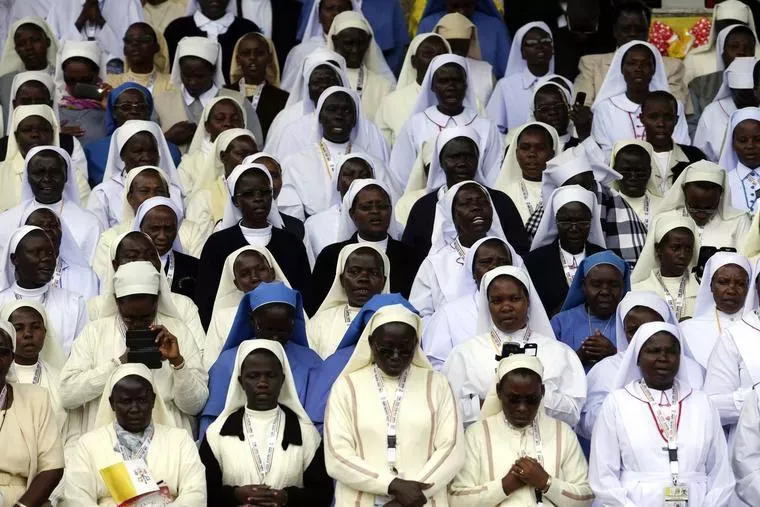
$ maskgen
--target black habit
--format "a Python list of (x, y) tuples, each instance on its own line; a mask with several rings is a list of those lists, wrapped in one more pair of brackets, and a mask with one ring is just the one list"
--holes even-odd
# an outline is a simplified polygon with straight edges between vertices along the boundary
[[(232, 252), (249, 244), (243, 234), (238, 224), (212, 234), (205, 244), (201, 254), (195, 296), (202, 324), (207, 330), (213, 311), (213, 307), (221, 277), (225, 260)], [(311, 277), (308, 259), (304, 245), (297, 237), (286, 231), (272, 227), (272, 237), (267, 247), (281, 268), (292, 288), (299, 291), (302, 295), (304, 302), (304, 306), (308, 308), (311, 300)]]
[[(524, 263), (530, 275), (534, 286), (545, 308), (549, 318), (559, 312), (569, 290), (560, 255), (559, 240), (557, 239), (550, 244), (532, 251), (523, 257)], [(587, 242), (585, 249), (586, 257), (606, 249)]]
[[(239, 38), (251, 32), (260, 32), (259, 27), (251, 21), (243, 18), (236, 17), (232, 24), (228, 28), (227, 32), (218, 36), (218, 40), (222, 49), (222, 70), (226, 84), (230, 84), (230, 69), (234, 47)], [(207, 37), (206, 33), (198, 28), (192, 16), (187, 16), (173, 20), (166, 28), (164, 34), (168, 47), (170, 59), (170, 63), (173, 64), (178, 44), (183, 37), (191, 36), (202, 37)]]
[[(386, 252), (390, 262), (390, 292), (395, 293), (400, 293), (408, 299), (414, 280), (425, 255), (416, 248), (402, 243), (389, 237)], [(322, 250), (316, 259), (312, 277), (314, 309), (319, 307), (327, 295), (333, 282), (340, 252), (346, 245), (358, 243), (357, 232), (349, 240), (329, 245)]]
[[(281, 70), (284, 66), (287, 55), (292, 48), (298, 43), (297, 36), (301, 11), (303, 6), (302, 2), (298, 0), (271, 0), (270, 3), (272, 11), (272, 31), (271, 40), (275, 47), (280, 68)], [(243, 19), (242, 4), (242, 0), (237, 0), (237, 16)]]
[[(431, 240), (435, 215), (435, 211), (438, 199), (436, 190), (420, 198), (411, 209), (402, 240), (405, 244), (416, 247), (419, 251), (428, 252), (431, 247)], [(523, 255), (529, 251), (531, 242), (518, 211), (510, 197), (500, 191), (488, 188), (493, 205), (500, 220), (506, 239), (519, 254)]]
[[(174, 251), (174, 269), (173, 278), (171, 284), (171, 292), (181, 294), (193, 300), (195, 296), (196, 279), (198, 275), (199, 263), (198, 259), (189, 255), (180, 252)], [(168, 267), (166, 265), (165, 274)]]

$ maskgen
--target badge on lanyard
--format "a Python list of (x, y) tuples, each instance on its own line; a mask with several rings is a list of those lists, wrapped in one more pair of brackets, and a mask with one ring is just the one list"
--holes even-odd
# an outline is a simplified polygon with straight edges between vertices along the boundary
[(669, 486), (664, 489), (664, 507), (688, 507), (688, 492), (686, 486), (682, 485), (676, 486)]

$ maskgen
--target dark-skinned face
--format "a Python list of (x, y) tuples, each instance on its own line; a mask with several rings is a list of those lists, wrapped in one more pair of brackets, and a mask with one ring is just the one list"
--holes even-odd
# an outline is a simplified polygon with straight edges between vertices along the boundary
[(457, 64), (452, 63), (448, 63), (437, 69), (433, 75), (431, 86), (432, 90), (436, 97), (440, 106), (451, 110), (462, 107), (467, 91), (467, 78), (465, 70)]
[(473, 258), (472, 270), (474, 280), (479, 288), (483, 276), (488, 272), (498, 267), (512, 265), (512, 258), (511, 253), (505, 244), (501, 240), (494, 239), (483, 242), (478, 248)]
[(31, 364), (38, 360), (40, 351), (44, 345), (45, 337), (47, 331), (42, 316), (34, 308), (28, 307), (20, 307), (10, 314), (8, 320), (14, 328), (16, 332), (16, 342), (15, 353), (17, 360), (23, 360), (24, 364)]
[(256, 288), (263, 282), (273, 282), (275, 279), (275, 271), (261, 254), (257, 252), (248, 250), (238, 255), (233, 264), (234, 283), (237, 289), (244, 293), (248, 293)]
[(687, 269), (693, 255), (694, 243), (694, 236), (691, 231), (685, 228), (676, 228), (665, 234), (659, 243), (655, 245), (656, 256), (659, 262), (662, 275), (671, 277), (682, 276)]
[(62, 197), (63, 192), (67, 179), (67, 167), (65, 162), (60, 155), (53, 151), (41, 151), (31, 158), (27, 166), (28, 182), (37, 201), (44, 204), (52, 204), (60, 201)]
[(646, 140), (656, 147), (672, 145), (672, 137), (678, 118), (677, 105), (670, 101), (659, 99), (650, 99), (646, 101), (639, 118), (643, 125), (645, 130)]
[(342, 82), (336, 70), (327, 64), (322, 64), (315, 68), (310, 75), (308, 82), (308, 92), (311, 101), (316, 105), (322, 93), (328, 88), (334, 86), (342, 86)]
[(732, 137), (732, 145), (740, 162), (750, 169), (754, 169), (760, 166), (760, 122), (752, 119), (742, 120), (735, 128)]
[(388, 229), (390, 225), (392, 208), (390, 199), (383, 189), (374, 185), (369, 185), (361, 190), (357, 195), (349, 212), (350, 217), (357, 228), (359, 236), (369, 241), (379, 241), (386, 238)]
[(120, 94), (116, 99), (113, 109), (113, 115), (117, 125), (120, 126), (128, 120), (138, 120), (149, 121), (151, 112), (146, 98), (141, 92), (136, 89), (127, 89)]
[(443, 41), (438, 37), (433, 36), (425, 39), (420, 43), (415, 54), (411, 56), (411, 65), (416, 71), (418, 84), (422, 83), (425, 74), (433, 58), (442, 54), (449, 53)]
[(751, 57), (755, 56), (755, 39), (751, 32), (747, 30), (738, 29), (733, 29), (726, 38), (724, 44), (722, 58), (724, 64), (724, 68), (728, 68), (735, 58), (740, 57)]
[(459, 13), (469, 18), (473, 15), (476, 9), (477, 1), (475, 0), (445, 0), (445, 5), (447, 13)]
[(551, 35), (540, 28), (532, 28), (524, 35), (521, 47), (521, 56), (532, 69), (534, 67), (542, 69), (544, 72), (548, 72), (550, 62), (553, 55), (553, 45)]
[(555, 128), (560, 135), (566, 134), (569, 123), (569, 113), (568, 106), (560, 90), (553, 86), (545, 86), (535, 95), (534, 102), (534, 115), (537, 121), (547, 124)]
[(149, 236), (160, 255), (165, 255), (171, 250), (178, 231), (177, 222), (177, 217), (172, 209), (166, 206), (157, 206), (149, 211), (145, 216), (140, 226), (140, 230)]
[(14, 109), (21, 105), (47, 105), (52, 107), (53, 103), (51, 97), (50, 92), (44, 84), (38, 81), (31, 80), (26, 82), (19, 87), (15, 96), (12, 101)]
[(118, 381), (114, 387), (109, 398), (109, 402), (117, 421), (122, 428), (133, 433), (139, 433), (145, 430), (150, 423), (155, 399), (155, 395), (149, 381), (137, 375), (129, 375)]
[(369, 33), (357, 28), (347, 28), (332, 36), (333, 43), (336, 52), (345, 58), (347, 67), (355, 69), (360, 68), (371, 42), (371, 37)]
[(266, 167), (272, 180), (273, 197), (276, 201), (280, 193), (283, 185), (282, 178), (282, 167), (277, 161), (269, 157), (262, 157), (257, 161)]
[(265, 81), (267, 67), (271, 63), (273, 56), (267, 43), (261, 36), (249, 34), (245, 36), (238, 46), (236, 57), (236, 61), (238, 65), (242, 70), (247, 84), (257, 84)]
[(541, 181), (543, 172), (546, 168), (547, 162), (554, 157), (554, 153), (553, 141), (547, 131), (542, 127), (529, 127), (520, 134), (517, 140), (516, 158), (525, 179), (532, 181)]
[(638, 363), (643, 379), (649, 387), (660, 390), (665, 390), (671, 387), (680, 366), (680, 343), (672, 334), (665, 332), (657, 332), (644, 343), (639, 354)]
[(622, 61), (622, 74), (628, 89), (648, 89), (650, 83), (654, 75), (655, 71), (654, 57), (647, 47), (637, 45), (630, 48), (625, 54)]
[(192, 97), (197, 98), (210, 89), (214, 83), (215, 67), (209, 62), (201, 58), (192, 56), (185, 56), (180, 59), (180, 70), (181, 80), (186, 90)]
[(169, 197), (169, 190), (167, 184), (155, 170), (146, 169), (139, 173), (133, 180), (127, 195), (127, 199), (128, 203), (136, 213), (138, 207), (143, 202), (149, 198), (158, 196)]
[(588, 306), (590, 313), (602, 319), (607, 319), (613, 314), (623, 296), (624, 288), (623, 273), (615, 267), (608, 264), (599, 264), (589, 270), (583, 282), (583, 287), (584, 297)]
[(342, 198), (348, 190), (352, 182), (358, 179), (364, 179), (373, 178), (373, 171), (369, 164), (364, 160), (357, 158), (352, 158), (343, 163), (338, 176), (337, 189)]
[(23, 238), (17, 247), (15, 253), (11, 253), (10, 259), (15, 269), (15, 275), (19, 285), (25, 288), (35, 288), (43, 286), (52, 279), (57, 259), (52, 241), (44, 231), (37, 230), (29, 233)]
[(529, 312), (529, 298), (525, 287), (516, 279), (510, 276), (503, 275), (494, 279), (487, 288), (487, 296), (490, 315), (495, 326), (502, 332), (511, 333), (522, 329), (527, 325)]
[(151, 240), (142, 233), (136, 231), (126, 235), (122, 240), (117, 247), (115, 257), (112, 263), (114, 271), (118, 270), (119, 266), (132, 262), (142, 261), (151, 262), (158, 271), (161, 267), (157, 251)]
[(222, 132), (234, 128), (244, 128), (244, 118), (243, 113), (239, 105), (235, 101), (231, 100), (220, 100), (211, 108), (205, 126), (212, 142), (216, 140), (217, 136)]
[(116, 299), (117, 307), (122, 320), (128, 330), (141, 330), (148, 329), (153, 323), (156, 317), (158, 302), (158, 297), (150, 294), (135, 294)]
[(275, 355), (266, 349), (258, 349), (249, 354), (242, 363), (238, 380), (246, 396), (247, 408), (258, 411), (265, 411), (273, 409), (277, 406), (278, 398), (282, 387), (285, 381), (285, 376), (282, 365)]
[(647, 184), (651, 174), (651, 160), (649, 155), (646, 150), (638, 146), (631, 146), (623, 148), (619, 151), (615, 158), (614, 169), (620, 173), (623, 177), (619, 182), (621, 192), (626, 195), (632, 197), (642, 197), (646, 192)]
[(55, 254), (58, 255), (62, 239), (62, 228), (60, 220), (54, 212), (47, 208), (39, 208), (31, 213), (27, 219), (25, 225), (35, 226), (43, 229), (50, 239), (53, 245)]
[(198, 0), (198, 4), (202, 13), (208, 18), (213, 20), (221, 18), (225, 13), (230, 0)]
[(318, 11), (318, 15), (319, 21), (323, 28), (325, 34), (327, 34), (335, 17), (339, 14), (346, 11), (352, 10), (352, 6), (350, 0), (320, 0)]
[(450, 187), (464, 181), (473, 180), (476, 175), (479, 158), (479, 148), (471, 139), (464, 137), (459, 137), (450, 140), (443, 147), (440, 152), (439, 159), (440, 164), (446, 176), (447, 185)]
[(148, 25), (144, 23), (135, 23), (129, 27), (124, 36), (124, 54), (128, 64), (132, 67), (152, 67), (155, 55), (160, 51), (156, 35), (152, 28)]
[(579, 202), (570, 202), (560, 207), (556, 214), (556, 222), (558, 231), (559, 241), (562, 248), (572, 253), (580, 253), (584, 249), (589, 235), (592, 216), (591, 211), (583, 204)]
[(121, 157), (125, 166), (125, 173), (136, 167), (147, 166), (157, 166), (160, 161), (160, 157), (157, 142), (151, 133), (144, 131), (135, 134), (125, 143), (121, 151)]
[(237, 165), (240, 165), (245, 158), (258, 152), (258, 148), (254, 140), (250, 137), (245, 135), (241, 135), (230, 142), (226, 150), (220, 152), (220, 159), (224, 167), (225, 178), (229, 176)]
[(339, 143), (344, 143), (349, 141), (353, 129), (356, 125), (356, 106), (351, 96), (344, 92), (338, 92), (330, 95), (323, 103), (322, 107), (319, 112), (319, 121), (322, 127), (324, 138), (332, 142)]
[(453, 199), (452, 210), (452, 216), (455, 227), (460, 238), (468, 242), (473, 242), (485, 236), (490, 228), (493, 220), (493, 212), (490, 200), (483, 189), (476, 185), (472, 184), (462, 186)]
[(251, 320), (256, 334), (256, 338), (277, 341), (282, 344), (286, 344), (292, 334), (295, 323), (295, 310), (293, 307), (283, 303), (270, 303), (256, 309), (251, 315)]
[(4, 331), (0, 329), (0, 384), (4, 385), (6, 381), (6, 377), (14, 357), (13, 348), (13, 343), (9, 335)]
[(50, 46), (51, 42), (43, 30), (35, 24), (28, 23), (20, 26), (13, 35), (15, 50), (19, 57), (23, 63), (26, 70), (42, 70), (46, 68), (50, 62), (47, 61), (47, 51)]
[(340, 282), (346, 292), (349, 305), (356, 308), (361, 307), (374, 296), (381, 293), (386, 280), (382, 258), (377, 252), (369, 248), (360, 248), (349, 255), (340, 278)]
[(52, 145), (54, 132), (53, 127), (46, 119), (40, 116), (32, 115), (21, 120), (15, 133), (16, 140), (21, 154), (25, 157), (30, 149), (39, 146)]
[(635, 306), (627, 313), (623, 320), (625, 336), (629, 344), (635, 333), (641, 325), (651, 322), (665, 322), (661, 315), (651, 308), (643, 306)]
[(703, 227), (717, 213), (723, 192), (722, 187), (716, 184), (709, 185), (701, 184), (697, 184), (697, 182), (690, 182), (683, 186), (685, 202), (685, 207), (698, 226)]
[(260, 170), (252, 169), (244, 172), (239, 178), (235, 187), (235, 193), (232, 197), (233, 204), (240, 209), (244, 221), (247, 227), (261, 228), (266, 227), (268, 215), (272, 205), (273, 196), (272, 187), (267, 177)]
[(99, 70), (96, 64), (86, 58), (74, 57), (65, 61), (62, 66), (65, 84), (71, 89), (77, 83), (94, 85), (97, 84), (99, 76)]
[(643, 11), (641, 12), (621, 12), (613, 27), (613, 36), (618, 47), (634, 40), (647, 41), (649, 29), (648, 23)]
[(408, 368), (412, 361), (418, 344), (418, 339), (415, 329), (406, 323), (396, 322), (391, 322), (378, 327), (369, 337), (369, 342), (373, 358), (379, 369), (387, 375), (393, 377), (399, 376)]
[(730, 314), (738, 313), (743, 307), (749, 290), (749, 275), (742, 267), (736, 264), (727, 264), (716, 270), (711, 280), (710, 285), (711, 291), (718, 310)]
[(502, 410), (508, 422), (514, 427), (521, 428), (531, 425), (538, 411), (544, 392), (544, 387), (539, 376), (530, 370), (524, 369), (518, 369), (507, 374), (497, 385), (497, 394), (502, 406)]

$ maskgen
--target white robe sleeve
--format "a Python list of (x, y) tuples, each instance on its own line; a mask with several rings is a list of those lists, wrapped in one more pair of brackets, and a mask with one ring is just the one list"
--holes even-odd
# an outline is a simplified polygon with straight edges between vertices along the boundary
[(484, 145), (481, 141), (481, 146), (487, 146), (483, 154), (482, 169), (488, 185), (493, 186), (497, 179), (501, 169), (501, 165), (504, 155), (503, 137), (494, 123), (492, 121), (491, 126), (486, 143)]
[(325, 449), (325, 464), (328, 475), (338, 481), (356, 490), (378, 495), (387, 495), (389, 485), (395, 477), (389, 471), (382, 469), (377, 470), (357, 454), (353, 415), (356, 407), (352, 405), (356, 399), (353, 392), (353, 387), (347, 377), (342, 377), (334, 385), (330, 394), (326, 408), (324, 427)]
[(421, 317), (427, 317), (431, 315), (435, 312), (435, 302), (434, 292), (436, 289), (434, 267), (428, 256), (423, 262), (414, 280), (410, 293), (409, 301), (418, 311)]
[[(720, 146), (713, 146), (712, 137), (712, 131), (709, 125), (710, 121), (709, 120), (715, 116), (711, 114), (712, 110), (708, 105), (699, 120), (694, 137), (693, 145), (703, 151), (709, 160), (717, 162), (720, 156)], [(714, 124), (712, 128), (716, 128)], [(721, 139), (723, 137), (721, 133)]]
[(428, 319), (423, 331), (421, 342), (421, 346), (431, 364), (437, 371), (441, 370), (449, 355), (453, 347), (451, 336), (446, 316), (442, 311), (437, 311)]
[(94, 354), (97, 340), (100, 332), (99, 326), (90, 323), (82, 332), (74, 342), (70, 355), (63, 367), (61, 374), (60, 396), (63, 407), (68, 410), (73, 410), (83, 406), (87, 403), (98, 398), (102, 395), (108, 379), (112, 373), (120, 364), (117, 356), (113, 360), (102, 362), (96, 362)]
[(505, 96), (507, 92), (508, 83), (506, 82), (506, 78), (502, 78), (497, 83), (487, 103), (485, 110), (487, 116), (491, 121), (495, 122), (502, 132), (506, 132), (508, 127), (508, 122), (507, 118), (508, 112)]
[(740, 371), (741, 358), (731, 335), (725, 331), (720, 335), (708, 362), (706, 375), (703, 389), (709, 395), (711, 403), (718, 411), (722, 425), (732, 425), (737, 422), (745, 399), (752, 391), (751, 386), (743, 388), (740, 376)]
[(463, 351), (462, 344), (454, 348), (449, 355), (441, 371), (446, 377), (459, 404), (463, 418), (464, 425), (468, 425), (476, 421), (480, 413), (481, 404), (481, 399), (484, 400), (487, 392), (481, 392), (481, 390), (474, 380), (468, 375), (470, 368), (488, 368), (488, 366), (482, 365), (468, 365), (467, 356)]
[(610, 125), (610, 120), (608, 110), (611, 107), (606, 100), (594, 113), (592, 123), (591, 137), (596, 140), (599, 146), (605, 154), (610, 153), (613, 147), (614, 142), (610, 136), (615, 130), (613, 125)]
[(201, 362), (201, 356), (194, 339), (187, 326), (182, 326), (182, 329), (169, 330), (173, 333), (185, 333), (186, 339), (180, 341), (181, 347), (180, 352), (184, 360), (184, 366), (177, 370), (172, 370), (173, 382), (172, 394), (174, 403), (180, 411), (190, 416), (195, 416), (203, 409), (208, 397), (208, 375)]
[(426, 497), (430, 498), (442, 491), (446, 491), (448, 484), (452, 481), (463, 464), (465, 459), (465, 447), (462, 423), (454, 395), (451, 388), (443, 375), (436, 372), (428, 372), (433, 377), (427, 381), (432, 383), (432, 401), (434, 405), (435, 422), (433, 426), (433, 445), (434, 451), (422, 469), (411, 479), (419, 482), (432, 484), (432, 487), (424, 491)]
[(83, 203), (87, 202), (91, 192), (91, 189), (88, 182), (87, 163), (85, 154), (81, 144), (78, 139), (73, 138), (73, 150), (71, 156), (72, 166), (74, 169), (75, 176), (77, 181), (77, 185), (79, 190), (80, 202)]
[(720, 417), (713, 407), (710, 414), (700, 414), (700, 417), (709, 417), (713, 419), (711, 426), (713, 431), (711, 435), (704, 435), (711, 440), (707, 453), (705, 464), (705, 473), (707, 477), (707, 492), (702, 505), (706, 507), (720, 507), (729, 505), (736, 484), (729, 459), (726, 439), (720, 421)]
[(581, 410), (584, 404), (587, 390), (585, 373), (578, 357), (569, 347), (557, 341), (565, 353), (548, 363), (544, 373), (545, 396), (543, 401), (548, 415), (565, 422), (572, 427), (576, 426), (580, 420)]
[(200, 459), (198, 449), (189, 433), (184, 430), (172, 428), (172, 433), (182, 436), (178, 446), (171, 450), (179, 459), (177, 476), (181, 482), (177, 485), (177, 496), (170, 505), (180, 507), (205, 507), (207, 503), (207, 497), (205, 468)]
[(604, 401), (609, 394), (607, 387), (609, 381), (602, 377), (606, 374), (613, 374), (615, 373), (606, 367), (606, 363), (603, 361), (592, 367), (587, 376), (587, 380), (588, 392), (586, 400), (581, 412), (579, 424), (575, 429), (579, 435), (587, 439), (591, 439), (593, 429), (599, 412)]
[[(588, 466), (587, 462), (577, 438), (570, 427), (558, 421), (556, 422), (557, 434), (555, 438), (560, 438), (562, 442), (561, 456), (556, 457), (560, 460), (560, 469), (561, 477), (552, 476), (552, 481), (550, 487), (545, 496), (549, 500), (555, 505), (560, 505), (564, 507), (589, 507), (592, 503), (594, 496), (588, 481)], [(551, 470), (545, 470), (551, 475)]]
[(69, 449), (68, 448), (64, 478), (64, 492), (63, 505), (66, 507), (98, 507), (98, 471), (91, 468), (89, 452), (81, 440)]
[(760, 408), (758, 401), (757, 392), (753, 392), (748, 398), (744, 406), (736, 428), (732, 461), (733, 469), (736, 479), (736, 493), (747, 505), (760, 505)]
[(397, 136), (390, 155), (390, 162), (388, 166), (388, 181), (392, 182), (393, 192), (396, 195), (403, 195), (411, 172), (411, 169), (417, 157), (419, 147), (415, 145), (414, 136), (415, 116), (411, 116), (403, 125)]
[(111, 227), (111, 222), (108, 210), (109, 208), (107, 200), (107, 195), (104, 191), (100, 189), (100, 184), (93, 189), (88, 198), (86, 208), (90, 211), (97, 217), (101, 224), (105, 224), (106, 228)]
[(488, 458), (481, 453), (481, 445), (488, 445), (480, 443), (484, 439), (482, 422), (470, 427), (465, 434), (466, 448), (466, 456), (464, 464), (458, 473), (450, 488), (449, 500), (451, 507), (478, 507), (486, 505), (499, 505), (508, 498), (503, 489), (501, 478), (484, 482), (486, 479), (479, 473), (482, 461)]
[(589, 473), (589, 482), (599, 504), (605, 507), (639, 507), (627, 497), (627, 492), (621, 482), (621, 446), (618, 434), (619, 424), (618, 419), (619, 413), (616, 399), (609, 396), (603, 405), (594, 428), (592, 440)]
[(678, 117), (673, 134), (673, 139), (676, 144), (691, 145), (691, 140), (689, 135), (688, 126), (684, 114), (684, 108), (682, 104), (678, 101)]

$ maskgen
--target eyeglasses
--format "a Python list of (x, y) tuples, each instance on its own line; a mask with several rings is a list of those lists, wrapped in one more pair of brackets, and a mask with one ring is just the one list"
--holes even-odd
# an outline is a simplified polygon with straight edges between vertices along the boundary
[(516, 405), (520, 404), (533, 405), (538, 405), (543, 397), (539, 395), (528, 395), (524, 396), (516, 395), (509, 395), (505, 397), (507, 403)]
[(692, 207), (687, 204), (686, 207), (687, 211), (691, 214), (701, 213), (708, 214), (712, 214), (716, 212), (717, 208), (700, 208)]
[(148, 35), (143, 36), (133, 37), (124, 37), (122, 42), (126, 45), (132, 43), (142, 44), (155, 42), (154, 38)]
[(13, 351), (12, 349), (3, 347), (4, 348), (0, 348), (0, 358), (7, 358), (13, 355)]
[(564, 220), (557, 220), (556, 222), (557, 226), (563, 228), (570, 229), (574, 227), (581, 229), (590, 228), (591, 220), (574, 221)]
[(148, 108), (146, 104), (140, 103), (120, 103), (115, 105), (115, 108), (125, 113), (133, 112), (135, 113), (146, 112)]
[(523, 40), (523, 44), (525, 47), (534, 48), (540, 45), (547, 46), (552, 45), (553, 41), (551, 38), (547, 37), (546, 38), (526, 40)]
[(238, 193), (234, 194), (238, 198), (250, 199), (251, 198), (259, 198), (268, 197), (272, 195), (272, 188), (268, 189), (260, 189), (256, 190), (256, 189)]
[(378, 355), (384, 357), (389, 357), (389, 358), (394, 356), (394, 352), (398, 354), (399, 357), (410, 357), (414, 355), (415, 349), (413, 348), (407, 348), (385, 347), (377, 347), (375, 350)]
[(535, 107), (535, 112), (546, 114), (552, 114), (550, 113), (558, 114), (569, 111), (569, 108), (564, 104), (554, 104), (552, 105), (544, 105)]

